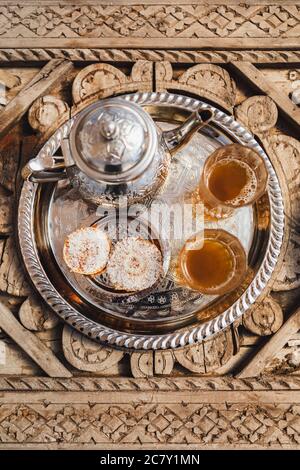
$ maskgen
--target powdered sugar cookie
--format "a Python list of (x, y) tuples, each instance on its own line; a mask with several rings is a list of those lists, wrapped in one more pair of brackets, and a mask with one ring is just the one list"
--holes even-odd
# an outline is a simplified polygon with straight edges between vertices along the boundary
[(86, 227), (77, 230), (68, 235), (64, 243), (63, 254), (64, 260), (71, 271), (79, 274), (90, 275), (100, 274), (106, 267), (110, 251), (111, 245), (110, 239), (104, 231), (97, 227)]
[(130, 237), (116, 243), (108, 262), (106, 272), (112, 285), (117, 289), (131, 292), (143, 290), (148, 288), (155, 284), (160, 278), (163, 272), (162, 263), (162, 255), (159, 249), (152, 242), (140, 238)]

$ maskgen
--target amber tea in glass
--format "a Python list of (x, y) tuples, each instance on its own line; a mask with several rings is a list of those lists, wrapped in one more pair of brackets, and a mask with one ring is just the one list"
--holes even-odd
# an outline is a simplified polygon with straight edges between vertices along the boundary
[(257, 200), (265, 192), (268, 179), (268, 174), (264, 160), (257, 152), (250, 148), (237, 144), (231, 144), (220, 148), (216, 150), (209, 156), (204, 165), (199, 187), (199, 194), (205, 206), (205, 212), (210, 215), (219, 218), (225, 217), (231, 214), (233, 209), (251, 204)]
[(246, 254), (239, 240), (231, 234), (221, 229), (205, 229), (202, 237), (197, 235), (189, 239), (185, 244), (180, 253), (179, 258), (180, 278), (187, 286), (204, 294), (212, 294), (219, 295), (227, 293), (237, 287), (241, 282), (246, 273), (247, 265), (247, 259)]

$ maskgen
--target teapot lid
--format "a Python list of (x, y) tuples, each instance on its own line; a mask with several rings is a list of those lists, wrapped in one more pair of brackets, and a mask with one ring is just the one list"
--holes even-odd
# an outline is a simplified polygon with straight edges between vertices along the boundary
[(99, 101), (89, 106), (77, 115), (70, 134), (70, 148), (75, 164), (86, 174), (94, 180), (113, 184), (124, 183), (138, 177), (149, 165), (157, 148), (157, 134), (155, 125), (151, 117), (138, 105), (121, 98), (114, 98)]

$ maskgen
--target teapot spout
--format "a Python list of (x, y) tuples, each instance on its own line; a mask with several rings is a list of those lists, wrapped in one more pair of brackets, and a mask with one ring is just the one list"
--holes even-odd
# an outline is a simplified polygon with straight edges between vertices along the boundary
[(208, 123), (212, 119), (213, 113), (208, 109), (199, 109), (194, 112), (191, 115), (183, 124), (176, 128), (169, 131), (163, 132), (163, 138), (166, 145), (171, 154), (175, 153), (181, 148), (187, 144), (195, 132)]

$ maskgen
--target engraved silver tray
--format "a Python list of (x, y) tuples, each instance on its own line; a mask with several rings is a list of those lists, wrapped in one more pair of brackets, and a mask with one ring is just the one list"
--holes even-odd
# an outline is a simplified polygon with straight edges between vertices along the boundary
[[(18, 218), (18, 231), (20, 248), (27, 271), (34, 285), (48, 304), (62, 319), (82, 333), (100, 342), (121, 348), (138, 349), (161, 349), (182, 347), (205, 339), (227, 327), (242, 315), (259, 296), (267, 284), (275, 267), (281, 249), (284, 227), (284, 210), (281, 189), (274, 169), (265, 153), (250, 133), (230, 116), (209, 104), (186, 96), (164, 93), (137, 93), (123, 96), (125, 100), (133, 101), (145, 107), (162, 128), (168, 129), (183, 121), (195, 108), (210, 109), (213, 113), (213, 121), (194, 135), (190, 143), (173, 158), (167, 181), (163, 189), (167, 197), (177, 200), (186, 192), (196, 188), (204, 161), (213, 150), (221, 145), (237, 142), (253, 148), (264, 157), (269, 174), (268, 191), (255, 205), (237, 209), (232, 217), (215, 222), (206, 222), (206, 227), (223, 228), (239, 237), (248, 255), (248, 271), (245, 279), (238, 289), (224, 296), (217, 297), (209, 296), (178, 286), (170, 271), (159, 286), (142, 298), (132, 299), (132, 302), (108, 301), (103, 294), (104, 281), (70, 273), (62, 260), (62, 245), (67, 234), (79, 227), (101, 222), (95, 206), (82, 200), (66, 180), (53, 184), (24, 183), (19, 203)], [(70, 131), (73, 121), (70, 120), (58, 129), (40, 151), (39, 158), (46, 159), (59, 155), (61, 141)], [(178, 247), (171, 247), (175, 253)]]

